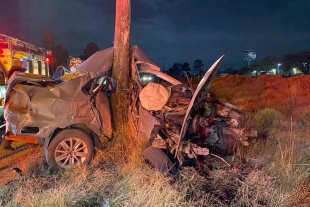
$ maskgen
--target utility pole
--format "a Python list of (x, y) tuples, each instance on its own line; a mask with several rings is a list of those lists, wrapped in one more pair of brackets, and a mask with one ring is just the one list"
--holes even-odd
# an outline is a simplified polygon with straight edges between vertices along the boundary
[(165, 56), (163, 57), (158, 57), (158, 66), (161, 67), (160, 64), (160, 60), (163, 60), (163, 70), (165, 70), (165, 63), (166, 59)]
[(114, 122), (115, 126), (116, 134), (121, 134), (126, 132), (130, 133), (128, 124), (128, 99), (129, 77), (129, 71), (130, 65), (129, 61), (130, 47), (130, 35), (131, 13), (131, 0), (116, 0), (116, 15), (115, 24), (114, 47), (114, 55), (112, 73), (112, 78), (117, 80), (117, 92), (112, 94), (112, 106)]

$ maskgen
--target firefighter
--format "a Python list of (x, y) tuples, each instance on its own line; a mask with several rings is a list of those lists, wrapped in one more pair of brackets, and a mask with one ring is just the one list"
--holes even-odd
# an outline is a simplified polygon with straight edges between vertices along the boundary
[(69, 80), (74, 79), (82, 75), (81, 74), (81, 73), (76, 72), (79, 66), (82, 62), (79, 58), (71, 58), (69, 65), (70, 67), (70, 72), (65, 74), (58, 79), (61, 80)]
[(69, 65), (70, 67), (70, 72), (72, 73), (76, 72), (76, 71), (78, 67), (82, 62), (80, 58), (72, 58), (70, 61)]

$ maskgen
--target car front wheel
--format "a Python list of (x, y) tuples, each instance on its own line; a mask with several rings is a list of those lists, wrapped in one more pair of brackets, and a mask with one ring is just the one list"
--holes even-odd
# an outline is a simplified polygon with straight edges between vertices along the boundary
[(79, 130), (75, 129), (68, 129), (62, 131), (55, 136), (48, 147), (46, 153), (46, 158), (48, 163), (51, 167), (62, 168), (69, 168), (81, 164), (89, 164), (93, 156), (94, 152), (94, 145), (92, 139), (85, 133)]
[(179, 172), (178, 171), (176, 167), (165, 153), (160, 149), (156, 148), (152, 146), (150, 146), (143, 151), (143, 155), (147, 162), (156, 169), (163, 173), (167, 173), (169, 175), (175, 175)]

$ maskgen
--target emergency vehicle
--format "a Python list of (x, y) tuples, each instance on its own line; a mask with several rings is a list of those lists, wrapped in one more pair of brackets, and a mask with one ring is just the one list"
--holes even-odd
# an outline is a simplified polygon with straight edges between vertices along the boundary
[(49, 70), (48, 65), (49, 59), (46, 55), (51, 56), (51, 51), (47, 51), (43, 48), (35, 46), (31, 44), (20, 40), (0, 33), (0, 119), (4, 118), (3, 117), (3, 104), (8, 80), (13, 73), (17, 71), (22, 72), (44, 75), (45, 76), (49, 76)]

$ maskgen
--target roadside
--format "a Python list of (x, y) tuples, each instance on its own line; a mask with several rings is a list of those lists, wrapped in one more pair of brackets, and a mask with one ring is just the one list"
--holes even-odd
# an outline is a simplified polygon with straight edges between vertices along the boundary
[(23, 146), (19, 148), (18, 149), (13, 151), (11, 150), (7, 150), (3, 153), (2, 154), (0, 160), (0, 188), (8, 182), (12, 180), (15, 180), (20, 178), (21, 176), (26, 175), (30, 175), (35, 169), (41, 165), (44, 156), (43, 150), (40, 146), (34, 147), (29, 147), (25, 145), (21, 145)]

